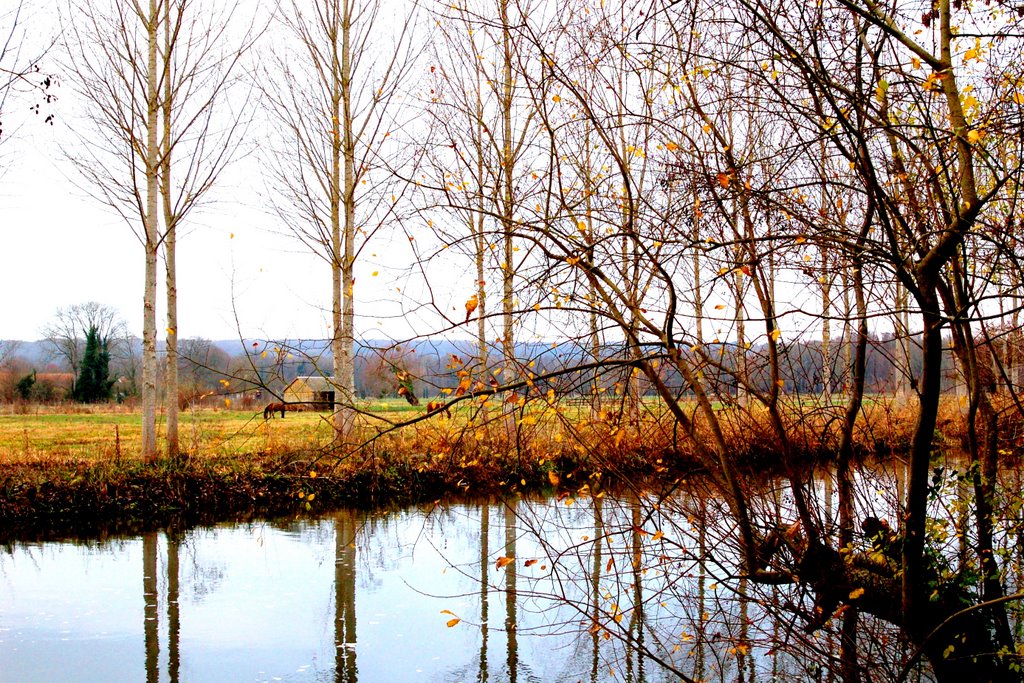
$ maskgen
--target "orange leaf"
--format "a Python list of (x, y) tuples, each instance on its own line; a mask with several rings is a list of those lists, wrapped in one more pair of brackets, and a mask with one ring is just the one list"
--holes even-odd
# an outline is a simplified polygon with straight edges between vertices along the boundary
[(727, 189), (730, 185), (731, 179), (731, 175), (724, 173), (720, 172), (715, 175), (720, 186)]
[(558, 474), (553, 471), (548, 471), (548, 478), (550, 482), (554, 486), (558, 486), (560, 482), (560, 478)]
[(461, 622), (461, 619), (456, 617), (451, 619), (446, 622), (447, 628), (451, 628), (455, 626)]
[(477, 308), (479, 304), (479, 300), (477, 295), (473, 294), (465, 303), (466, 315), (466, 322), (469, 321), (472, 314)]
[(539, 561), (536, 559), (530, 559), (525, 562), (525, 567), (529, 567), (537, 563)]
[(497, 559), (496, 564), (496, 568), (500, 569), (514, 562), (514, 557), (501, 556)]

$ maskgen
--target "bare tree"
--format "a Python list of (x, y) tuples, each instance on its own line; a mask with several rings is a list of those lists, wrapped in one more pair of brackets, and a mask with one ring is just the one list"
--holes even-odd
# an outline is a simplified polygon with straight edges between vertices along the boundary
[(275, 210), (288, 227), (311, 251), (326, 261), (331, 271), (333, 380), (337, 393), (333, 425), (339, 439), (350, 431), (353, 417), (355, 316), (354, 265), (364, 245), (393, 214), (396, 192), (387, 192), (388, 172), (384, 160), (390, 137), (397, 126), (395, 106), (403, 80), (410, 71), (415, 53), (412, 38), (416, 5), (393, 26), (386, 49), (380, 42), (385, 23), (384, 8), (379, 0), (332, 0), (307, 6), (294, 0), (280, 16), (281, 23), (291, 36), (292, 43), (274, 52), (273, 69), (265, 74), (263, 91), (270, 115), (281, 134), (273, 151)]
[(13, 360), (18, 352), (20, 346), (20, 342), (11, 340), (0, 340), (0, 370), (6, 370)]
[[(53, 100), (50, 90), (53, 83), (52, 77), (42, 72), (40, 64), (43, 57), (51, 46), (45, 45), (26, 46), (26, 24), (28, 8), (23, 0), (19, 1), (0, 12), (0, 143), (10, 136), (10, 131), (4, 129), (4, 114), (9, 108), (9, 99), (11, 95), (20, 91), (35, 92), (44, 104), (50, 104)], [(40, 113), (40, 101), (28, 106), (36, 115)], [(54, 116), (48, 113), (44, 120), (51, 124)]]
[[(228, 33), (237, 5), (224, 10), (192, 0), (153, 0), (128, 4), (84, 0), (70, 4), (74, 17), (66, 32), (67, 63), (76, 91), (87, 107), (85, 122), (76, 129), (81, 143), (70, 155), (92, 194), (124, 218), (143, 247), (145, 262), (143, 307), (142, 364), (143, 456), (148, 462), (156, 459), (157, 358), (156, 325), (157, 261), (162, 246), (167, 257), (169, 379), (175, 385), (177, 323), (175, 258), (176, 230), (189, 212), (200, 204), (238, 148), (237, 143), (245, 118), (228, 105), (228, 92), (235, 83), (240, 58), (252, 43), (252, 29)], [(177, 456), (176, 396), (168, 399), (168, 456)], [(172, 157), (181, 160), (172, 178)], [(163, 227), (158, 207), (163, 200)]]
[(105, 344), (112, 354), (117, 354), (126, 343), (127, 327), (116, 308), (92, 301), (80, 304), (74, 304), (57, 310), (52, 321), (45, 326), (41, 331), (53, 355), (63, 361), (77, 378), (84, 349), (86, 334), (91, 329), (95, 329), (100, 342)]
[[(917, 649), (907, 666), (923, 655), (939, 680), (955, 680), (974, 671), (996, 680), (1014, 680), (1014, 655), (1015, 644), (1005, 610), (1007, 580), (996, 552), (995, 514), (1001, 421), (985, 379), (993, 364), (979, 353), (979, 333), (989, 317), (1010, 316), (992, 302), (1011, 303), (1017, 286), (997, 276), (1021, 263), (1008, 233), (1018, 224), (1021, 154), (996, 152), (1002, 145), (1020, 149), (1020, 92), (1002, 72), (1021, 73), (1004, 45), (1019, 39), (1019, 20), (1008, 14), (992, 25), (983, 10), (945, 1), (917, 9), (842, 0), (803, 6), (772, 0), (738, 0), (730, 4), (665, 2), (653, 17), (614, 18), (592, 30), (580, 30), (579, 15), (600, 15), (600, 3), (575, 3), (556, 12), (537, 11), (493, 26), (508, 26), (523, 51), (535, 50), (546, 71), (533, 90), (538, 111), (553, 98), (536, 96), (555, 81), (560, 102), (576, 104), (572, 117), (544, 116), (544, 130), (552, 141), (551, 201), (513, 222), (514, 238), (531, 241), (548, 264), (534, 285), (561, 277), (570, 306), (595, 312), (638, 355), (615, 358), (641, 370), (673, 422), (676, 444), (698, 458), (728, 513), (743, 587), (800, 585), (814, 603), (802, 608), (810, 632), (843, 615), (839, 673), (848, 681), (859, 678), (857, 628), (873, 620), (894, 626)], [(921, 358), (906, 475), (897, 476), (892, 530), (852, 472), (853, 434), (868, 423), (863, 414), (870, 324), (874, 318), (890, 317), (895, 299), (908, 314), (901, 324), (919, 337)], [(953, 332), (955, 352), (969, 379), (968, 443), (974, 489), (971, 560), (981, 579), (968, 586), (943, 566), (943, 546), (928, 534), (935, 480), (929, 478), (942, 388), (945, 332)], [(843, 277), (849, 388), (845, 405), (821, 404), (808, 411), (793, 390), (799, 334), (829, 320), (832, 298), (819, 286), (838, 270)], [(610, 233), (591, 245), (578, 237), (588, 221), (571, 222), (573, 165), (566, 160), (587, 126), (595, 132), (609, 188), (601, 218)], [(695, 240), (691, 223), (668, 220), (668, 192), (640, 183), (641, 159), (659, 155), (688, 170), (689, 195), (701, 198), (701, 239)], [(702, 296), (717, 298), (722, 331), (704, 344), (696, 343), (695, 327), (681, 307), (692, 281), (686, 275), (697, 249), (702, 264), (690, 271), (715, 273)], [(736, 449), (756, 438), (769, 445), (786, 488), (786, 502), (758, 494), (758, 480), (736, 464)], [(817, 485), (800, 458), (821, 449), (819, 438), (837, 450), (838, 526), (818, 503)], [(615, 79), (615, 62), (642, 86), (632, 93)], [(737, 385), (750, 399), (737, 405)], [(886, 559), (872, 562), (872, 548)]]

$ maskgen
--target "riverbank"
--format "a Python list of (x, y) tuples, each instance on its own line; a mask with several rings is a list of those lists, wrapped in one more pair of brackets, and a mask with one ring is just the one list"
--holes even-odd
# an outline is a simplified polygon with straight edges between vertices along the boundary
[[(190, 523), (310, 512), (342, 506), (407, 505), (451, 495), (507, 495), (546, 491), (568, 497), (592, 492), (592, 488), (639, 480), (669, 484), (698, 470), (698, 461), (667, 416), (648, 408), (629, 417), (565, 404), (480, 420), (464, 411), (449, 418), (382, 402), (372, 419), (362, 420), (354, 437), (341, 449), (331, 442), (332, 429), (324, 414), (291, 412), (286, 419), (266, 420), (247, 411), (206, 411), (188, 414), (181, 425), (184, 456), (144, 464), (138, 457), (139, 414), (114, 407), (70, 412), (51, 408), (0, 415), (0, 536), (10, 538), (27, 529), (52, 529), (72, 535), (78, 529), (115, 525), (161, 526), (176, 520)], [(736, 445), (731, 455), (758, 472), (771, 472), (782, 458), (767, 426), (759, 423), (753, 411), (737, 411), (728, 438)], [(914, 423), (889, 404), (877, 404), (857, 447), (862, 455), (886, 455), (904, 449)], [(803, 433), (797, 457), (808, 464), (828, 460), (833, 446), (827, 432), (815, 423), (829, 417), (818, 405), (814, 418), (793, 419)], [(961, 426), (953, 410), (937, 438), (953, 440)], [(421, 420), (398, 430), (389, 427), (412, 418)]]
[(563, 491), (565, 495), (579, 495), (605, 483), (626, 478), (647, 478), (670, 468), (637, 459), (607, 475), (587, 459), (495, 458), (465, 462), (445, 457), (414, 456), (385, 456), (360, 462), (357, 466), (295, 453), (239, 457), (191, 458), (147, 464), (134, 460), (99, 462), (64, 460), (0, 465), (0, 540), (39, 535), (74, 535), (100, 528), (155, 528), (173, 524), (191, 525), (229, 519), (246, 519), (310, 513), (342, 506), (371, 507), (415, 504), (451, 495), (500, 495)]

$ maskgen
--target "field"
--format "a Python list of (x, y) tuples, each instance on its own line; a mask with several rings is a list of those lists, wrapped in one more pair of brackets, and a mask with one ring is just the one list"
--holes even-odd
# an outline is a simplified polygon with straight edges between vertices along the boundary
[[(374, 452), (459, 453), (464, 457), (510, 447), (512, 438), (519, 452), (589, 451), (596, 446), (621, 453), (655, 452), (680, 446), (662, 405), (646, 399), (633, 417), (624, 416), (620, 399), (610, 400), (599, 414), (591, 414), (589, 405), (577, 399), (553, 401), (539, 397), (527, 405), (501, 405), (507, 419), (493, 420), (501, 412), (492, 405), (490, 424), (480, 420), (479, 402), (462, 402), (452, 411), (451, 420), (437, 414), (401, 430), (390, 430), (389, 426), (427, 416), (426, 406), (413, 406), (398, 398), (361, 401), (352, 444), (369, 445)], [(25, 464), (67, 459), (87, 463), (134, 460), (139, 456), (142, 420), (138, 411), (115, 405), (7, 406), (0, 407), (0, 464)], [(179, 416), (179, 438), (182, 451), (192, 457), (221, 459), (260, 455), (325, 453), (331, 447), (332, 432), (328, 412), (287, 412), (286, 417), (264, 420), (260, 409), (241, 410), (221, 407), (182, 411)], [(869, 449), (880, 441), (894, 446), (908, 438), (913, 416), (902, 406), (874, 397), (865, 401), (863, 445)], [(757, 407), (736, 411), (727, 406), (716, 406), (723, 424), (737, 440), (738, 452), (757, 444), (770, 451), (772, 436)], [(790, 407), (792, 421), (812, 450), (830, 447), (822, 428), (842, 407), (803, 402)], [(946, 423), (958, 422), (956, 400), (946, 401)], [(163, 446), (164, 421), (162, 414), (158, 415), (158, 445)]]
[[(0, 463), (24, 463), (55, 459), (71, 459), (81, 461), (98, 461), (136, 458), (140, 450), (141, 416), (139, 412), (112, 406), (30, 406), (27, 410), (15, 412), (10, 406), (0, 410)], [(179, 436), (182, 449), (189, 454), (207, 456), (240, 456), (257, 453), (317, 451), (330, 442), (331, 430), (326, 413), (308, 412), (288, 412), (285, 419), (275, 418), (264, 421), (261, 412), (225, 409), (204, 409), (193, 411), (182, 411), (179, 416)], [(390, 420), (406, 419), (426, 410), (409, 405), (403, 400), (385, 399), (360, 404), (359, 408)], [(165, 419), (158, 415), (158, 441), (163, 439)]]

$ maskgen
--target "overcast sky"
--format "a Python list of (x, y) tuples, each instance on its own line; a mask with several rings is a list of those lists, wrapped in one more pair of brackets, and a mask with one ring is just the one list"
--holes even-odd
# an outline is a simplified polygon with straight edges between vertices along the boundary
[[(78, 179), (64, 158), (60, 147), (70, 143), (58, 111), (57, 123), (52, 127), (33, 117), (0, 149), (4, 171), (0, 184), (0, 214), (4, 247), (0, 254), (0, 286), (5, 293), (0, 320), (0, 339), (36, 339), (57, 308), (92, 300), (117, 307), (134, 332), (141, 333), (143, 270), (143, 249), (125, 221), (75, 186)], [(328, 329), (324, 309), (330, 308), (329, 270), (314, 254), (301, 252), (299, 245), (276, 233), (274, 224), (264, 213), (258, 193), (224, 184), (215, 194), (220, 200), (194, 216), (179, 243), (179, 302), (181, 337), (200, 336), (219, 339), (237, 336), (236, 309), (247, 336), (290, 337), (323, 337)], [(225, 180), (244, 173), (240, 168)]]

